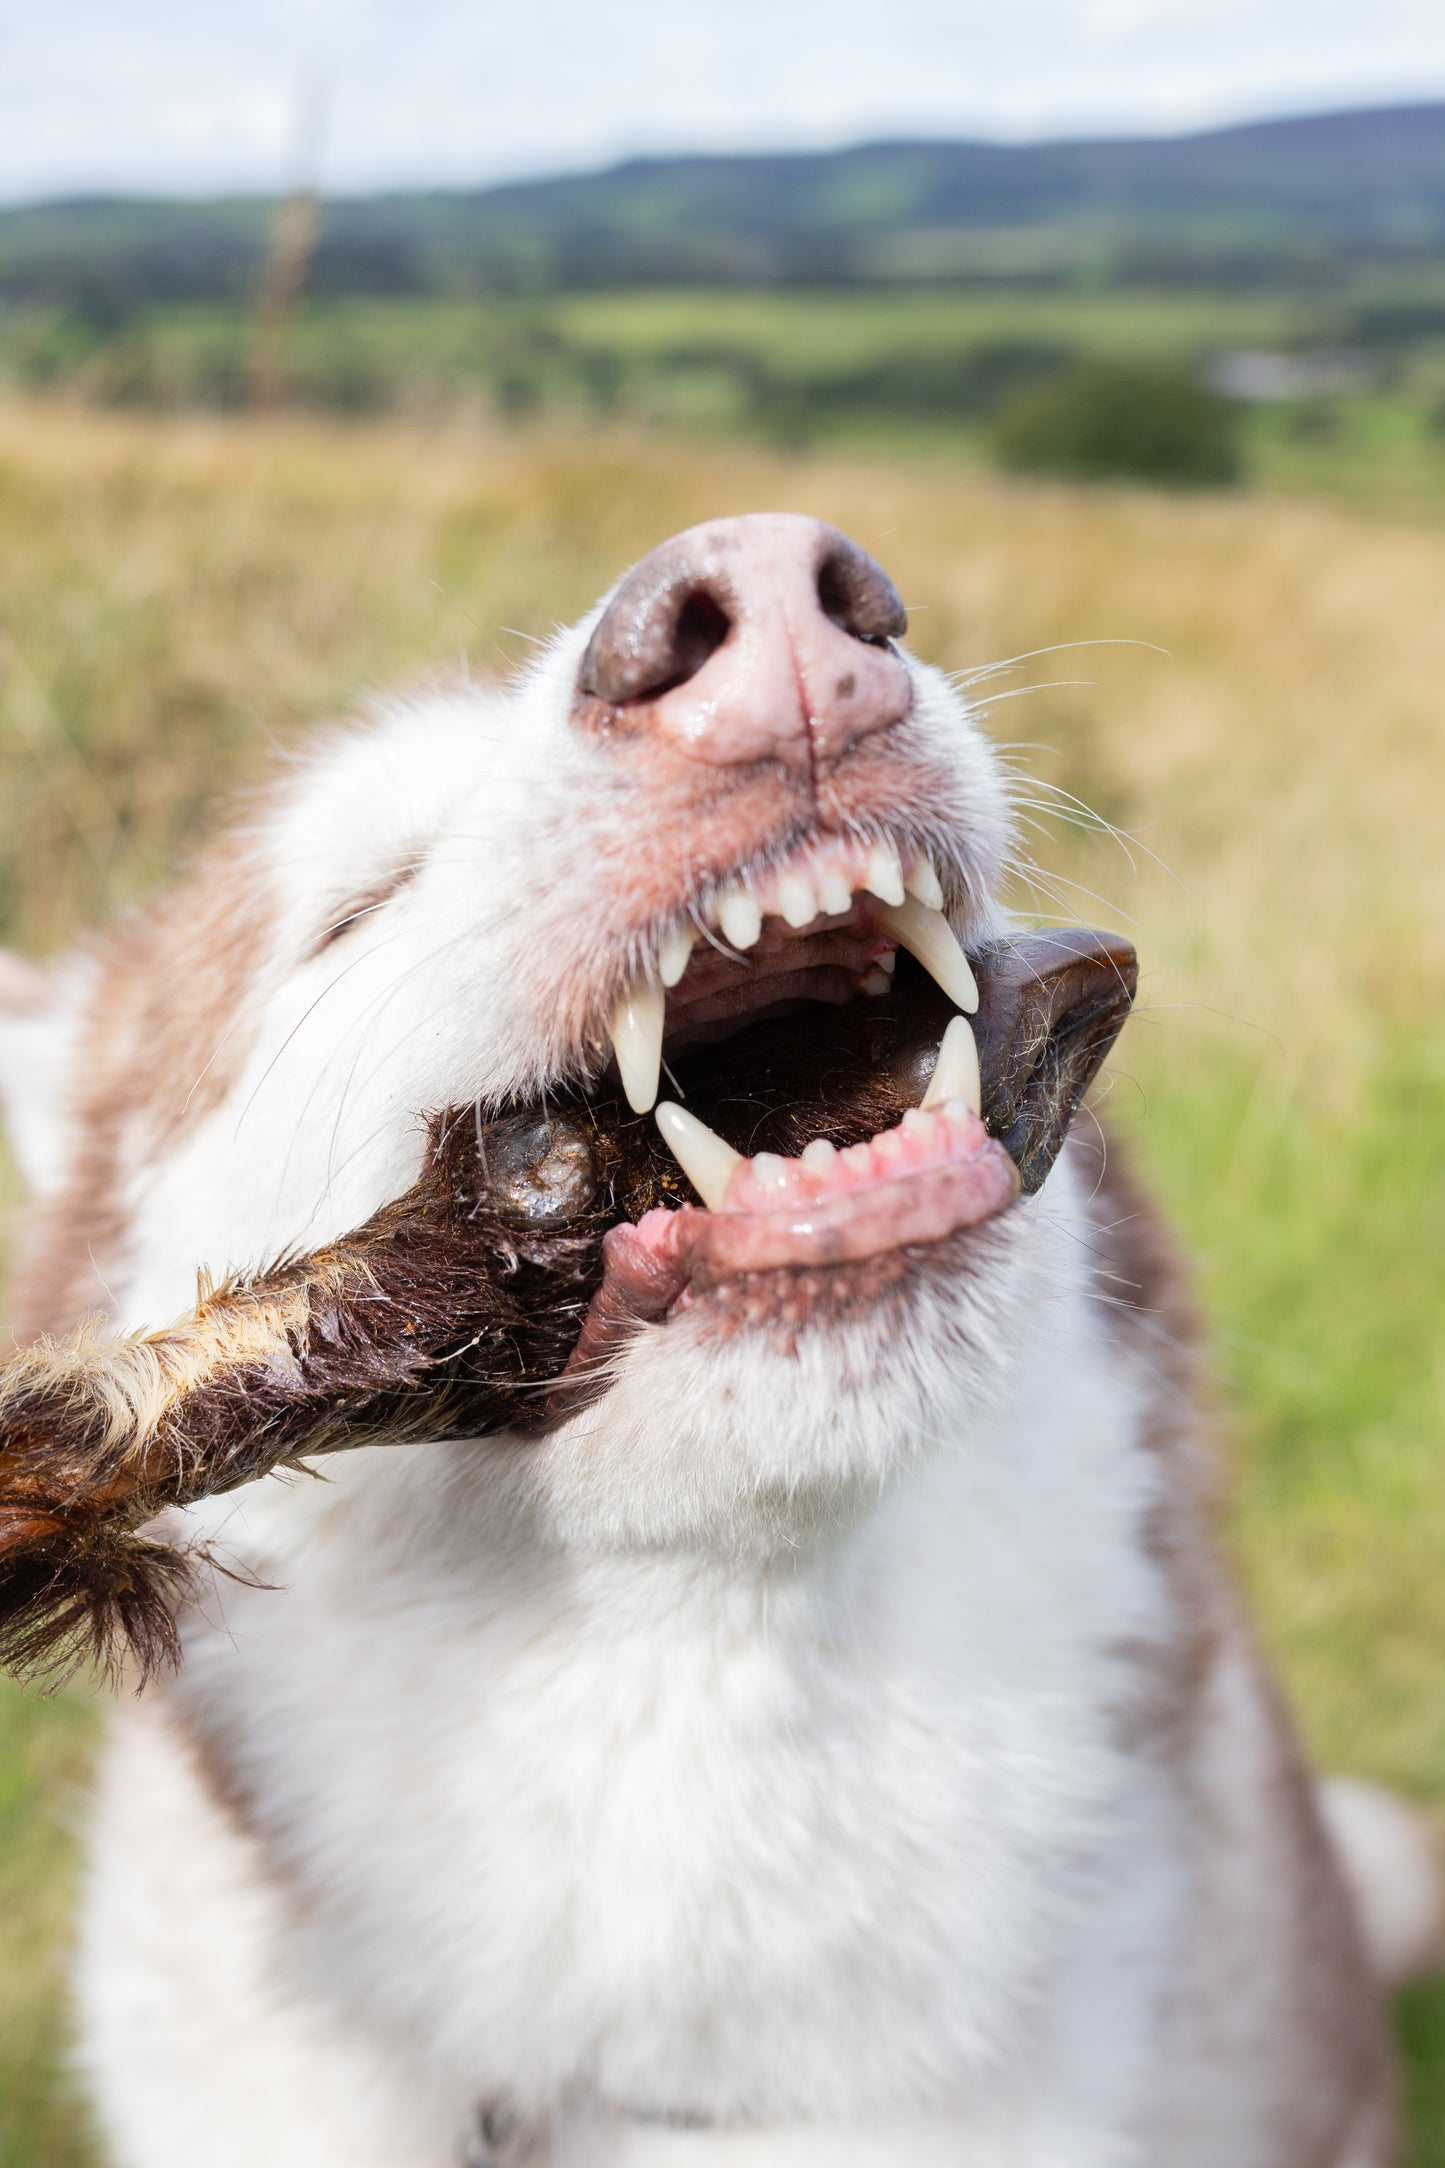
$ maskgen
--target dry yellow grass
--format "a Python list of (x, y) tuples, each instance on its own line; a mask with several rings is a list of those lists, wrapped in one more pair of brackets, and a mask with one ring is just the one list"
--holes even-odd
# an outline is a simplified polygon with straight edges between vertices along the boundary
[[(1445, 532), (1393, 526), (1330, 506), (1020, 488), (934, 467), (820, 461), (628, 441), (518, 441), (448, 430), (120, 419), (58, 408), (0, 409), (0, 912), (5, 936), (40, 951), (162, 872), (229, 783), (366, 685), (469, 655), (474, 668), (502, 667), (536, 634), (577, 612), (631, 558), (676, 527), (726, 511), (775, 506), (820, 512), (874, 547), (900, 579), (921, 651), (961, 672), (1053, 647), (994, 681), (991, 726), (1030, 777), (1075, 793), (1138, 839), (1128, 847), (1055, 824), (1036, 851), (1082, 914), (1136, 929), (1146, 961), (1145, 1010), (1124, 1044), (1112, 1098), (1117, 1121), (1138, 1141), (1198, 1255), (1215, 1325), (1223, 1418), (1238, 1471), (1233, 1532), (1269, 1638), (1319, 1751), (1445, 1803), (1445, 1369), (1436, 1328), (1445, 1182)], [(1419, 2162), (1445, 2160), (1422, 2098)], [(1432, 2054), (1429, 2013), (1415, 2021), (1419, 2083)], [(70, 2158), (35, 2144), (0, 2161)]]

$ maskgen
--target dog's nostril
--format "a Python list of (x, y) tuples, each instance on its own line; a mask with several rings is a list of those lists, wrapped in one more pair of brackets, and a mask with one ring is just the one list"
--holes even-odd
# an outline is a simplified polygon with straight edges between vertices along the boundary
[(693, 677), (725, 641), (733, 624), (727, 608), (713, 588), (695, 582), (664, 557), (661, 566), (648, 559), (625, 581), (593, 635), (579, 673), (579, 689), (616, 706), (656, 698)]
[(816, 578), (817, 599), (824, 614), (848, 634), (868, 644), (881, 646), (907, 631), (907, 612), (891, 580), (867, 553), (845, 539), (831, 548), (821, 561)]
[(674, 637), (676, 667), (670, 683), (681, 683), (694, 676), (723, 644), (732, 625), (725, 610), (715, 597), (706, 591), (699, 589), (688, 595), (678, 616)]

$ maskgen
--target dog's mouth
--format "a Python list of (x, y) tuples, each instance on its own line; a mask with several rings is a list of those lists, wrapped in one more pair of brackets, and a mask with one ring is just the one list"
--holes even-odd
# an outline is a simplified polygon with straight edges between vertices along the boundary
[[(368, 1443), (538, 1435), (606, 1388), (634, 1327), (703, 1304), (721, 1333), (743, 1325), (794, 1333), (921, 1274), (969, 1268), (971, 1233), (1042, 1182), (1133, 999), (1136, 959), (1126, 941), (1082, 931), (1027, 934), (962, 953), (916, 865), (909, 899), (780, 889), (777, 910), (717, 912), (719, 944), (681, 937), (657, 956), (656, 986), (624, 994), (616, 1063), (534, 1105), (438, 1112), (418, 1181), (349, 1236), (203, 1295), (197, 1313), (170, 1332), (122, 1336), (100, 1357), (86, 1341), (17, 1358), (0, 1394), (0, 1659), (42, 1666), (74, 1648), (137, 1646), (144, 1665), (175, 1651), (172, 1607), (186, 1580), (185, 1560), (144, 1531), (155, 1514), (320, 1455)], [(674, 1098), (651, 1110), (665, 1068)]]
[(1128, 1012), (1137, 980), (1133, 947), (1119, 938), (1081, 931), (1024, 935), (964, 952), (945, 917), (943, 888), (931, 859), (877, 843), (846, 845), (725, 890), (683, 927), (663, 931), (650, 967), (622, 991), (612, 1022), (613, 1057), (594, 1082), (492, 1123), (485, 1135), (490, 1174), (533, 1230), (602, 1219), (602, 1273), (568, 1370), (594, 1371), (627, 1326), (720, 1293), (744, 1276), (830, 1271), (922, 1249), (991, 1219), (1044, 1180), (1085, 1092)]

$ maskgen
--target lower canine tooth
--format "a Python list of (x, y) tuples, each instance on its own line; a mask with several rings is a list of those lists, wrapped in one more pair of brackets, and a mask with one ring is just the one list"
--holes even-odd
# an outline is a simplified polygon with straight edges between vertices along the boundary
[(974, 975), (960, 944), (941, 912), (928, 908), (909, 895), (897, 906), (884, 905), (878, 915), (884, 927), (924, 967), (960, 1009), (973, 1013), (978, 1009), (979, 995)]
[(666, 992), (656, 981), (636, 981), (621, 997), (614, 1016), (612, 1030), (614, 1049), (625, 1095), (634, 1112), (646, 1112), (656, 1101), (660, 1075)]
[(975, 1115), (981, 1114), (981, 1089), (979, 1060), (973, 1030), (966, 1016), (958, 1016), (951, 1020), (944, 1034), (933, 1074), (921, 1104), (924, 1109), (930, 1109), (955, 1099), (963, 1099)]
[(696, 928), (686, 923), (673, 927), (665, 934), (659, 947), (658, 970), (663, 988), (671, 988), (679, 982), (685, 971), (697, 938)]
[(742, 1157), (708, 1127), (676, 1103), (663, 1101), (657, 1108), (655, 1117), (660, 1134), (709, 1210), (720, 1209), (734, 1170)]

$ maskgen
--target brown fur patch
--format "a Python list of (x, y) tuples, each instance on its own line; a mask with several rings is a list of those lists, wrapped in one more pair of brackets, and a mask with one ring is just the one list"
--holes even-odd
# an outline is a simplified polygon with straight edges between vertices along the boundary
[[(1257, 1650), (1217, 1547), (1213, 1527), (1220, 1481), (1199, 1315), (1180, 1250), (1120, 1143), (1106, 1131), (1082, 1132), (1069, 1147), (1093, 1184), (1096, 1282), (1109, 1333), (1144, 1391), (1144, 1442), (1164, 1474), (1163, 1494), (1142, 1535), (1169, 1588), (1173, 1632), (1135, 1652), (1135, 1692), (1118, 1717), (1125, 1742), (1161, 1758), (1192, 1809), (1198, 1852), (1195, 1919), (1173, 2017), (1183, 2034), (1218, 2038), (1220, 2055), (1244, 2082), (1230, 1979), (1249, 2005), (1265, 1936), (1274, 1977), (1293, 1984), (1258, 2047), (1258, 2067), (1251, 2079), (1275, 2157), (1308, 2168), (1335, 2168), (1343, 2156), (1381, 2165), (1394, 2157), (1391, 2063), (1381, 2007), (1337, 1864), (1321, 1823), (1314, 1783), (1283, 1703)], [(1268, 1919), (1241, 1910), (1235, 1882), (1240, 1847), (1260, 1844), (1275, 1852), (1262, 1902), (1275, 1908)], [(1230, 1703), (1245, 1693), (1253, 1699), (1251, 1759), (1231, 1776)]]
[(1216, 1551), (1214, 1533), (1219, 1463), (1208, 1406), (1200, 1317), (1183, 1257), (1157, 1205), (1116, 1137), (1098, 1121), (1080, 1125), (1068, 1148), (1089, 1189), (1093, 1278), (1103, 1329), (1129, 1368), (1141, 1404), (1143, 1445), (1161, 1467), (1164, 1483), (1140, 1535), (1169, 1588), (1172, 1634), (1137, 1651), (1133, 1695), (1119, 1714), (1122, 1735), (1135, 1744), (1150, 1741), (1176, 1764), (1192, 1753), (1200, 1705), (1234, 1614), (1233, 1597)]
[(1168, 1224), (1121, 1142), (1106, 1127), (1081, 1125), (1069, 1148), (1090, 1188), (1098, 1297), (1108, 1307), (1110, 1330), (1119, 1343), (1145, 1363), (1154, 1378), (1161, 1401), (1172, 1400), (1179, 1412), (1196, 1410), (1201, 1380), (1200, 1344), (1203, 1325), (1184, 1258)]
[(12, 1330), (19, 1341), (68, 1330), (80, 1316), (110, 1309), (105, 1279), (118, 1271), (125, 1250), (125, 1182), (169, 1141), (221, 1103), (248, 1050), (245, 1002), (266, 959), (269, 915), (260, 877), (244, 842), (232, 837), (197, 862), (189, 878), (159, 904), (120, 923), (95, 950), (95, 992), (77, 1048), (72, 1116), (78, 1141), (65, 1187), (33, 1214), (23, 1233)]

